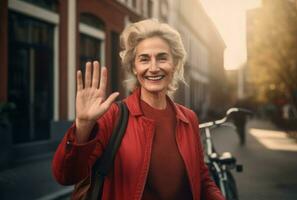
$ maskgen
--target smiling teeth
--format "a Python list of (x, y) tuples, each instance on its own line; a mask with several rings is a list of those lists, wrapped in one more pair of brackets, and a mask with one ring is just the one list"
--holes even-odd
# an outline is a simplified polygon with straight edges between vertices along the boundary
[(160, 80), (164, 77), (162, 76), (156, 76), (152, 77), (153, 76), (149, 77), (145, 77), (149, 80)]

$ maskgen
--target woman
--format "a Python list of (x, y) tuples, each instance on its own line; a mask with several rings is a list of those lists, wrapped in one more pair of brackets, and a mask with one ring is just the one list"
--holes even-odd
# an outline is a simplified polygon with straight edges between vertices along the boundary
[[(134, 78), (133, 93), (124, 100), (130, 113), (127, 128), (120, 147), (116, 156), (112, 172), (105, 180), (103, 192), (103, 199), (119, 199), (123, 200), (140, 199), (153, 199), (157, 200), (170, 199), (195, 199), (220, 200), (224, 199), (216, 186), (209, 176), (207, 167), (203, 160), (203, 154), (198, 129), (198, 121), (194, 112), (173, 102), (168, 95), (176, 90), (178, 81), (183, 81), (183, 70), (186, 54), (179, 33), (166, 24), (162, 24), (154, 20), (145, 20), (130, 25), (123, 32), (121, 36), (121, 43), (124, 50), (120, 53), (122, 60), (122, 64)], [(99, 62), (93, 62), (93, 74), (91, 65), (90, 61), (86, 65), (85, 80), (83, 84), (81, 71), (77, 72), (76, 122), (67, 132), (56, 152), (53, 162), (53, 172), (58, 182), (65, 185), (75, 184), (90, 174), (91, 167), (104, 150), (117, 120), (118, 108), (113, 102), (119, 93), (113, 93), (105, 100), (107, 72), (105, 67), (101, 67), (101, 81), (99, 75)]]

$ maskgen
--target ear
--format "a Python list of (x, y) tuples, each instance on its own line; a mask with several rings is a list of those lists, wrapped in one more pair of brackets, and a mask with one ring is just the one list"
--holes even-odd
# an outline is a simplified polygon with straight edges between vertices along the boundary
[(137, 72), (133, 66), (132, 71), (134, 75), (137, 75)]

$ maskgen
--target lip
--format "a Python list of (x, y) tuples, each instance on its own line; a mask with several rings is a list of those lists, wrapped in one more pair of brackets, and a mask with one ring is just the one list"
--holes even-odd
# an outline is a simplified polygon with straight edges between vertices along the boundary
[(166, 75), (156, 75), (152, 76), (144, 76), (145, 79), (151, 81), (158, 81), (162, 80), (165, 76)]

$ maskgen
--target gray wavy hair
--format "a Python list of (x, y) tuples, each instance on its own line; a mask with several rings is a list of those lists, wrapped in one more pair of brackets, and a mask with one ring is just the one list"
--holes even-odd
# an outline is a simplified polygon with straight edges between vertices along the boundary
[(131, 91), (136, 87), (140, 85), (136, 77), (133, 72), (134, 64), (136, 53), (136, 48), (139, 43), (145, 39), (157, 36), (167, 42), (171, 51), (175, 68), (175, 69), (172, 81), (168, 87), (168, 93), (173, 94), (177, 90), (179, 81), (185, 83), (184, 76), (184, 66), (186, 58), (186, 52), (183, 45), (180, 34), (177, 31), (167, 24), (161, 23), (154, 19), (147, 19), (128, 25), (123, 31), (120, 37), (120, 42), (122, 50), (120, 54), (122, 65), (128, 72), (128, 79), (124, 81), (127, 88)]

